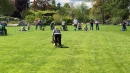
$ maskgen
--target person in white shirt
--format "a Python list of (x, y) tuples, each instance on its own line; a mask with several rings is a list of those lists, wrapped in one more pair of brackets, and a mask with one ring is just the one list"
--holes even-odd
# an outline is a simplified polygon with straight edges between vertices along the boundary
[(96, 18), (95, 22), (96, 26), (96, 30), (99, 30), (99, 22)]
[(77, 28), (78, 22), (79, 21), (75, 18), (73, 21), (74, 27), (75, 28)]
[(62, 25), (64, 32), (66, 28), (65, 29), (66, 24), (65, 26), (65, 21), (62, 21)]

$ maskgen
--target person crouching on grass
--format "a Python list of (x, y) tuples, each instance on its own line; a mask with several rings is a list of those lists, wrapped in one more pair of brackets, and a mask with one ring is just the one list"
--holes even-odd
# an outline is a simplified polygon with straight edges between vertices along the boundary
[(61, 32), (60, 31), (56, 26), (52, 33), (52, 39), (53, 41), (54, 39), (55, 47), (59, 46), (61, 48), (62, 47), (61, 42)]

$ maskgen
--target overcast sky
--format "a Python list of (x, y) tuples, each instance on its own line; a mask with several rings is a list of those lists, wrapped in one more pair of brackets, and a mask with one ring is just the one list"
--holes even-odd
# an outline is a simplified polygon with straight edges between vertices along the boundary
[[(59, 2), (62, 6), (66, 3), (73, 3), (75, 6), (81, 4), (83, 2), (84, 2), (86, 3), (89, 8), (93, 7), (92, 6), (91, 2), (85, 2), (85, 1), (87, 0), (55, 0), (57, 5)], [(35, 0), (31, 0), (29, 1), (33, 1)]]

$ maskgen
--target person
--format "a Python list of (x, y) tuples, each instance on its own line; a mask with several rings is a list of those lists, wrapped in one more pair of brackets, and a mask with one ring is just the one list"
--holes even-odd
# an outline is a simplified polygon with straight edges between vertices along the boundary
[(74, 28), (75, 32), (77, 28), (76, 27), (75, 25)]
[(90, 30), (93, 30), (93, 20), (91, 18), (90, 23)]
[(99, 30), (99, 22), (96, 18), (95, 22), (96, 26), (96, 30)]
[(126, 25), (126, 21), (124, 20), (122, 23), (122, 29), (120, 30), (124, 31), (127, 31)]
[(53, 20), (50, 24), (51, 31), (52, 30), (54, 30), (55, 26), (55, 22)]
[(2, 26), (5, 26), (3, 27), (7, 26), (7, 23), (5, 21), (2, 21)]
[(84, 31), (87, 31), (88, 29), (87, 25), (84, 26)]
[(9, 18), (11, 17), (7, 16), (6, 19), (6, 23), (10, 22), (9, 21)]
[(76, 28), (77, 30), (78, 20), (76, 18), (73, 20), (74, 28)]
[(78, 23), (78, 30), (82, 30), (82, 26), (81, 23)]
[(65, 32), (66, 28), (65, 29), (66, 26), (65, 21), (63, 19), (62, 24), (63, 29)]
[(0, 29), (2, 32), (2, 34), (7, 35), (7, 29), (6, 29), (4, 24), (1, 23), (0, 25)]
[(26, 26), (20, 27), (22, 28), (18, 31), (26, 31), (28, 30), (24, 27)]
[(36, 31), (38, 27), (38, 20), (35, 20), (34, 23), (36, 27), (35, 28)]
[(30, 25), (29, 21), (27, 25), (28, 27), (28, 32), (30, 29)]
[(61, 32), (60, 31), (56, 26), (52, 33), (52, 40), (56, 41), (54, 42), (56, 47), (59, 46), (61, 48), (62, 47), (61, 42)]
[(38, 22), (38, 24), (40, 28), (41, 31), (42, 29), (42, 21), (41, 18)]

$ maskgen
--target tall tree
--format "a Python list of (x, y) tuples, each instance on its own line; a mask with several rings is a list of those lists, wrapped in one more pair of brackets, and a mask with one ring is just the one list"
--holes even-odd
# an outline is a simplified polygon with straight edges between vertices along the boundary
[(14, 6), (14, 4), (9, 0), (0, 0), (0, 14), (11, 15), (15, 9)]
[(128, 5), (129, 1), (130, 0), (110, 0), (105, 4), (103, 5), (104, 9), (104, 12), (105, 10), (106, 14), (109, 14), (113, 17), (121, 17), (122, 20), (127, 19), (129, 15), (129, 10), (128, 9), (129, 3)]
[(112, 18), (117, 18), (117, 17), (122, 19), (123, 20), (128, 18), (129, 14), (128, 8), (129, 4), (128, 6), (129, 0), (92, 0), (93, 6), (91, 9), (91, 13), (96, 14), (96, 13), (101, 15), (103, 20), (104, 20), (104, 17), (107, 19), (111, 17)]

